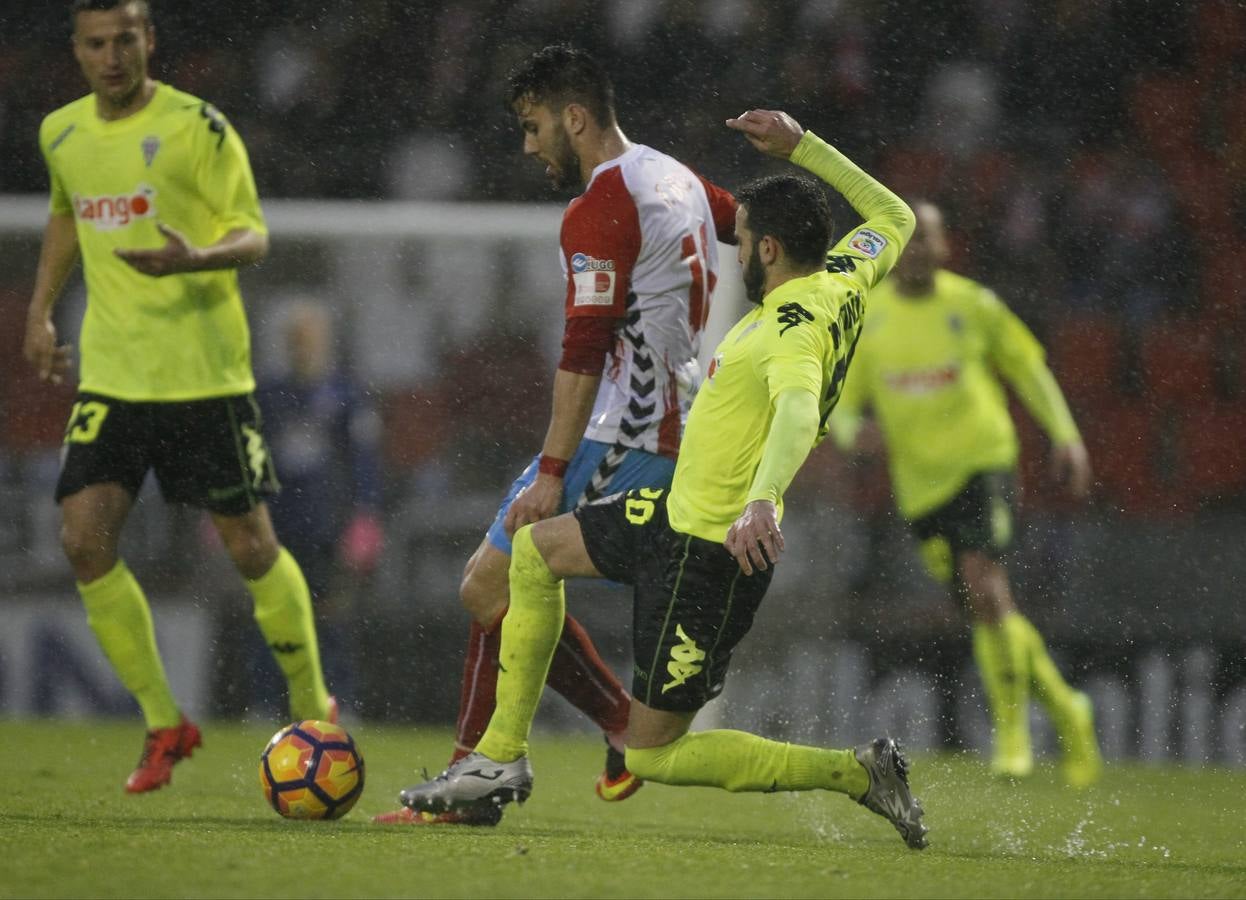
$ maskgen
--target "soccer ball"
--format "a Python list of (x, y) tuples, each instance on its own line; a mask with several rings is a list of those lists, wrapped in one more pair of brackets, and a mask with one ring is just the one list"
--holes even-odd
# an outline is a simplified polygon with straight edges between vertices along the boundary
[(354, 806), (364, 787), (364, 760), (352, 737), (339, 725), (317, 720), (306, 720), (284, 727), (273, 736), (260, 756), (259, 776), (266, 800), (283, 817), (298, 819), (334, 819), (343, 816)]

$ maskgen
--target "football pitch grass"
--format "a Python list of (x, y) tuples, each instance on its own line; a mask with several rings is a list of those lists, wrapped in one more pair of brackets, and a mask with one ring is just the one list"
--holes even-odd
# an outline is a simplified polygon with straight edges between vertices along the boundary
[(1246, 771), (1118, 764), (1110, 768), (1103, 784), (1076, 794), (1062, 787), (1050, 765), (1017, 786), (990, 779), (980, 759), (969, 755), (917, 756), (912, 780), (926, 807), (932, 847), (922, 853), (908, 850), (890, 825), (839, 794), (732, 795), (718, 790), (648, 786), (624, 804), (605, 804), (591, 793), (603, 752), (596, 740), (539, 733), (534, 740), (535, 794), (524, 807), (511, 807), (499, 828), (485, 829), (373, 826), (370, 815), (395, 808), (398, 789), (420, 779), (415, 766), (440, 769), (451, 742), (448, 731), (352, 725), (366, 762), (367, 784), (356, 809), (335, 823), (281, 820), (263, 801), (257, 778), (257, 757), (275, 727), (208, 722), (202, 750), (176, 768), (172, 786), (150, 795), (126, 796), (120, 787), (141, 748), (138, 722), (0, 721), (5, 764), (0, 776), (0, 892), (2, 897), (1098, 897), (1246, 897), (1246, 841), (1240, 826)]

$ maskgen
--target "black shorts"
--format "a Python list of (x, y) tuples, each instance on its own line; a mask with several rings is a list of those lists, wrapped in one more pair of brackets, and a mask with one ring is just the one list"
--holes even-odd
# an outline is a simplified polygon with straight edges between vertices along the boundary
[(665, 490), (644, 487), (575, 510), (589, 557), (607, 579), (633, 585), (633, 644), (635, 664), (632, 691), (634, 698), (657, 710), (694, 712), (722, 691), (733, 650), (748, 631), (771, 580), (774, 567), (745, 577), (736, 561), (720, 543), (703, 540), (671, 529), (667, 516)]
[(279, 489), (272, 460), (261, 432), (261, 413), (251, 394), (182, 402), (129, 402), (83, 391), (77, 395), (65, 432), (63, 461), (56, 489), (57, 502), (93, 484), (118, 482), (132, 495), (137, 495), (148, 470), (154, 470), (164, 499), (200, 507), (221, 515), (243, 515)]
[(933, 576), (949, 584), (955, 574), (955, 559), (962, 552), (968, 550), (981, 551), (996, 559), (1002, 558), (1012, 547), (1015, 535), (1015, 519), (1016, 477), (1012, 471), (981, 472), (971, 478), (961, 492), (936, 510), (911, 522), (911, 529), (920, 542), (923, 560)]

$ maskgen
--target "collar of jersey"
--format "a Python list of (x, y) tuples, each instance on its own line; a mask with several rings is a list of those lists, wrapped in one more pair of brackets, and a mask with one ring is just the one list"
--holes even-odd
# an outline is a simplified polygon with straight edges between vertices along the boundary
[(809, 293), (814, 289), (812, 280), (821, 278), (828, 274), (823, 271), (816, 271), (808, 275), (790, 279), (779, 286), (763, 297), (762, 307), (773, 307), (789, 299), (791, 295), (804, 295)]
[(600, 173), (612, 167), (621, 165), (629, 156), (637, 154), (644, 149), (643, 145), (633, 143), (630, 147), (621, 154), (611, 159), (604, 161), (594, 168), (586, 185), (585, 189), (586, 191)]
[(167, 87), (163, 82), (155, 81), (155, 90), (149, 102), (139, 111), (129, 116), (115, 120), (106, 120), (101, 118), (92, 110), (91, 123), (98, 130), (104, 132), (121, 132), (144, 124), (155, 115), (157, 106), (163, 99)]

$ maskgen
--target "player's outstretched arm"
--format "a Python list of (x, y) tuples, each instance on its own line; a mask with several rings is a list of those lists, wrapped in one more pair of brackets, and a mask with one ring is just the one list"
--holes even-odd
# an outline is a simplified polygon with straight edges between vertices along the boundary
[(45, 229), (32, 297), (29, 307), (23, 353), (43, 381), (60, 384), (71, 363), (71, 346), (58, 344), (56, 330), (50, 315), (78, 258), (78, 243), (75, 224), (72, 214), (50, 214)]
[(235, 268), (257, 263), (267, 255), (268, 239), (265, 233), (248, 228), (235, 228), (213, 244), (205, 247), (196, 247), (179, 231), (164, 223), (157, 227), (166, 240), (164, 247), (152, 249), (115, 249), (115, 255), (141, 273), (155, 277), (191, 272)]

